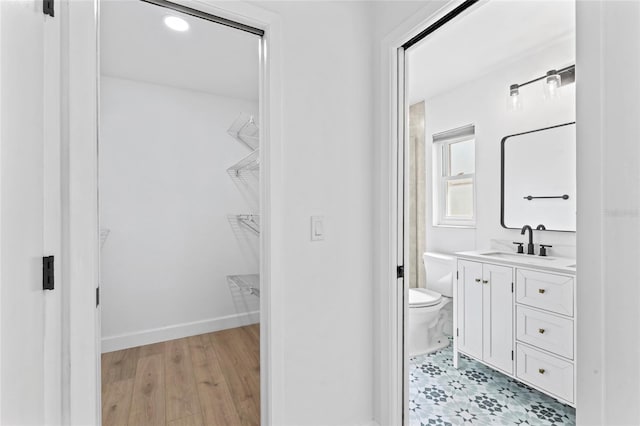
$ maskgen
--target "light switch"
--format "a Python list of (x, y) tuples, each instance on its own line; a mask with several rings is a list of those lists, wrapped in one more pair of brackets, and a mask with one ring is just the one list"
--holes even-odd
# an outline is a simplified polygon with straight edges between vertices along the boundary
[(311, 216), (311, 241), (317, 241), (324, 240), (324, 227), (323, 216)]

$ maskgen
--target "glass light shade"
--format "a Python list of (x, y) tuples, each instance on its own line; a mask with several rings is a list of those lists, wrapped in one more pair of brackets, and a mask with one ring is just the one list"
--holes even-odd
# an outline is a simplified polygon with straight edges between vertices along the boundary
[(507, 98), (507, 109), (511, 111), (518, 111), (523, 109), (522, 97), (519, 92), (519, 86), (516, 84), (512, 84), (510, 88), (509, 94)]
[(555, 98), (559, 96), (559, 90), (561, 83), (561, 78), (556, 70), (548, 71), (545, 79), (545, 83), (543, 86), (545, 99), (551, 99)]

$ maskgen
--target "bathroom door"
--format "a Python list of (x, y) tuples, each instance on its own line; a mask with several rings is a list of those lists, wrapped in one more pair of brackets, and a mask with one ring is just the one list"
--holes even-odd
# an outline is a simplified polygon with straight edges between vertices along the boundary
[[(42, 0), (0, 1), (0, 132), (0, 350), (0, 424), (61, 424), (61, 353), (60, 230), (60, 34), (59, 18), (44, 15)], [(43, 290), (43, 256), (55, 256), (55, 290)]]

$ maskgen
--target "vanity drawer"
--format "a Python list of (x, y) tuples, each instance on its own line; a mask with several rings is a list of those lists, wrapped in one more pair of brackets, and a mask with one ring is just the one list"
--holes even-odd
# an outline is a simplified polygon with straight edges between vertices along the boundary
[(544, 353), (529, 347), (517, 343), (516, 350), (517, 354), (516, 359), (516, 377), (523, 381), (540, 388), (552, 394), (569, 402), (573, 403), (574, 399), (574, 368), (573, 363)]
[(574, 312), (574, 278), (566, 276), (540, 272), (523, 269), (517, 269), (516, 276), (516, 302), (564, 315), (573, 316)]
[(556, 316), (521, 306), (516, 306), (516, 337), (518, 341), (524, 342), (564, 357), (573, 359), (574, 351), (574, 325), (573, 320)]

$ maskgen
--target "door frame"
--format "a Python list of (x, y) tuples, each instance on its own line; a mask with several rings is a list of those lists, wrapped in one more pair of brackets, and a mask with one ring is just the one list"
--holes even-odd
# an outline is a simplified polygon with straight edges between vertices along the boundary
[[(60, 13), (63, 24), (62, 59), (65, 63), (63, 77), (63, 154), (61, 176), (62, 190), (62, 272), (66, 285), (63, 310), (63, 424), (101, 424), (100, 329), (100, 312), (95, 303), (99, 277), (98, 167), (99, 95), (99, 0), (76, 1), (62, 0)], [(282, 401), (284, 396), (282, 346), (283, 301), (282, 278), (283, 272), (280, 250), (283, 231), (282, 218), (283, 188), (281, 174), (282, 129), (281, 90), (281, 19), (273, 13), (247, 3), (206, 0), (175, 0), (172, 2), (266, 31), (261, 43), (259, 112), (261, 123), (260, 131), (261, 149), (260, 193), (261, 213), (260, 260), (261, 290), (260, 307), (261, 425), (282, 424)]]
[[(32, 421), (36, 418), (46, 424), (60, 424), (62, 420), (61, 374), (62, 362), (62, 279), (60, 268), (54, 267), (55, 289), (45, 291), (42, 287), (42, 256), (53, 256), (59, 260), (61, 256), (61, 189), (60, 178), (61, 110), (60, 93), (61, 65), (60, 53), (61, 45), (61, 24), (54, 16), (43, 16), (42, 7), (34, 8), (29, 5), (7, 4), (6, 17), (0, 20), (0, 40), (10, 52), (17, 46), (30, 51), (30, 62), (38, 64), (26, 85), (40, 91), (41, 96), (33, 102), (40, 103), (40, 108), (30, 109), (28, 118), (22, 103), (11, 116), (3, 116), (0, 104), (0, 131), (10, 119), (19, 120), (20, 126), (32, 126), (41, 131), (40, 138), (41, 158), (31, 156), (28, 160), (41, 161), (40, 177), (36, 171), (33, 176), (41, 178), (41, 206), (30, 213), (40, 213), (41, 243), (39, 250), (35, 246), (30, 250), (27, 268), (21, 271), (27, 274), (18, 278), (3, 271), (6, 265), (5, 257), (0, 256), (0, 270), (4, 273), (0, 279), (0, 289), (19, 288), (36, 301), (34, 305), (25, 307), (24, 301), (12, 294), (10, 300), (4, 291), (0, 291), (0, 327), (3, 323), (12, 330), (7, 340), (4, 331), (0, 337), (0, 366), (14, 371), (4, 388), (0, 380), (0, 422), (8, 412), (11, 421)], [(33, 376), (27, 378), (20, 376), (21, 384), (13, 384), (14, 376), (21, 373), (22, 367), (8, 364), (3, 360), (2, 353), (19, 354), (36, 350), (30, 354), (37, 357), (41, 365), (28, 364), (28, 369), (38, 377), (34, 383)], [(27, 324), (10, 324), (3, 316), (2, 304), (19, 306), (34, 322)], [(25, 200), (33, 193), (35, 181), (16, 181), (11, 172), (4, 176), (0, 176), (0, 182), (18, 189), (25, 194)], [(32, 32), (34, 38), (27, 41), (28, 46), (22, 44), (22, 38), (13, 33), (13, 24)], [(1, 133), (0, 138), (0, 159), (7, 155), (7, 146), (16, 143), (2, 138), (7, 134)], [(26, 389), (31, 396), (38, 392), (38, 398), (24, 399), (25, 391), (12, 392), (19, 398), (10, 398), (14, 385)], [(0, 79), (0, 99), (7, 95), (7, 81)], [(6, 198), (3, 194), (0, 198), (0, 219), (5, 215)], [(15, 240), (15, 234), (5, 235), (0, 228), (0, 239)], [(28, 409), (34, 414), (26, 419), (17, 416)], [(10, 158), (14, 164), (25, 166), (20, 159)], [(41, 347), (33, 347), (33, 342), (41, 339)], [(12, 83), (25, 87), (24, 80)], [(14, 345), (16, 336), (23, 343)], [(10, 15), (15, 21), (8, 25)], [(9, 8), (21, 8), (20, 13)], [(10, 67), (16, 68), (16, 63), (10, 63)], [(5, 255), (12, 251), (5, 248)], [(34, 99), (27, 95), (28, 102)]]
[(377, 188), (381, 188), (377, 206), (381, 239), (378, 255), (378, 314), (381, 319), (377, 324), (379, 357), (376, 361), (378, 384), (374, 398), (380, 410), (376, 415), (382, 425), (408, 424), (408, 406), (405, 402), (409, 384), (407, 375), (408, 361), (405, 357), (406, 347), (404, 336), (407, 325), (405, 311), (408, 283), (397, 275), (397, 266), (404, 265), (404, 276), (411, 274), (405, 255), (408, 251), (408, 240), (404, 239), (408, 211), (404, 194), (404, 184), (407, 178), (407, 171), (404, 166), (408, 158), (408, 151), (405, 147), (405, 130), (408, 126), (405, 111), (409, 111), (404, 95), (405, 80), (404, 45), (440, 20), (456, 8), (463, 4), (465, 0), (450, 0), (443, 6), (442, 2), (430, 2), (381, 41), (381, 115), (379, 119), (381, 140), (379, 145), (378, 162), (379, 170)]
[[(378, 384), (374, 397), (375, 404), (380, 407), (376, 415), (382, 425), (400, 424), (408, 419), (408, 409), (403, 392), (406, 388), (403, 332), (406, 326), (403, 313), (406, 301), (406, 284), (396, 276), (396, 266), (405, 264), (405, 276), (411, 272), (401, 254), (404, 247), (403, 235), (404, 203), (401, 192), (405, 175), (403, 164), (406, 159), (403, 134), (406, 124), (404, 114), (406, 107), (403, 90), (405, 81), (402, 46), (414, 37), (462, 4), (465, 0), (450, 0), (445, 3), (434, 1), (415, 13), (382, 40), (379, 85), (380, 91), (379, 128), (377, 198), (376, 208), (378, 215), (376, 226), (380, 235), (376, 257), (377, 295), (376, 352), (380, 354), (375, 363)], [(577, 65), (583, 69), (576, 96), (577, 134), (582, 142), (577, 149), (578, 170), (577, 175), (578, 211), (577, 230), (579, 237), (577, 245), (577, 260), (580, 265), (580, 284), (577, 288), (577, 308), (591, 313), (587, 316), (577, 316), (578, 335), (576, 340), (581, 362), (576, 371), (578, 411), (577, 423), (594, 423), (594, 419), (603, 419), (605, 404), (603, 388), (603, 368), (602, 343), (604, 339), (604, 312), (600, 296), (604, 291), (602, 275), (604, 260), (602, 249), (603, 209), (602, 183), (604, 174), (602, 163), (604, 112), (597, 108), (605, 81), (601, 69), (605, 62), (601, 49), (604, 26), (599, 17), (602, 12), (603, 1), (576, 0), (576, 45)]]

